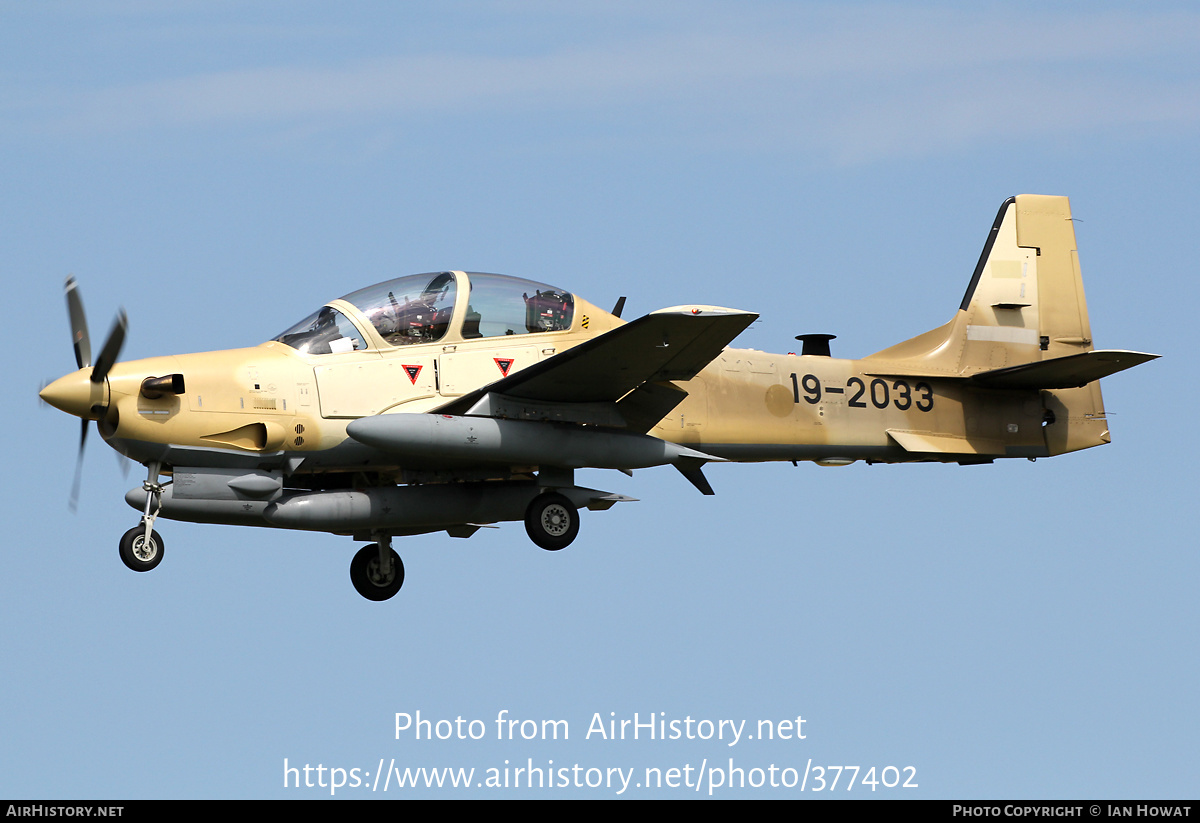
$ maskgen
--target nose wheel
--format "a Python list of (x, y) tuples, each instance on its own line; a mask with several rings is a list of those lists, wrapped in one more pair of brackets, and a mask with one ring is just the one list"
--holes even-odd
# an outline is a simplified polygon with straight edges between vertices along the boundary
[(389, 538), (382, 538), (380, 543), (367, 545), (355, 554), (350, 566), (350, 578), (357, 592), (366, 599), (374, 601), (384, 601), (394, 596), (403, 585), (405, 573), (401, 559), (391, 547)]
[(145, 525), (138, 525), (125, 533), (120, 541), (120, 557), (124, 564), (130, 569), (136, 572), (146, 572), (155, 568), (161, 561), (163, 556), (164, 544), (158, 532), (151, 529), (148, 537)]

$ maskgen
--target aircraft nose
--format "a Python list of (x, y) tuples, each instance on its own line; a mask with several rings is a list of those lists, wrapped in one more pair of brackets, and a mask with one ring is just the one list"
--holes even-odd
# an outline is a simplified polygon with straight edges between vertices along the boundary
[(72, 415), (85, 419), (91, 418), (91, 410), (94, 400), (98, 400), (101, 388), (90, 381), (91, 368), (84, 368), (55, 380), (40, 391), (39, 396), (46, 402), (58, 409)]

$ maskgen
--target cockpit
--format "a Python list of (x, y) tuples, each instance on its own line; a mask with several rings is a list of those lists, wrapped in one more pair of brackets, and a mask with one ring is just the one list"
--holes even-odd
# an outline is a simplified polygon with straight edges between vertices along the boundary
[(478, 273), (442, 272), (397, 278), (350, 293), (315, 312), (274, 339), (305, 354), (315, 355), (350, 352), (375, 347), (385, 349), (418, 344), (563, 331), (570, 330), (574, 317), (574, 295), (547, 284), (504, 275)]

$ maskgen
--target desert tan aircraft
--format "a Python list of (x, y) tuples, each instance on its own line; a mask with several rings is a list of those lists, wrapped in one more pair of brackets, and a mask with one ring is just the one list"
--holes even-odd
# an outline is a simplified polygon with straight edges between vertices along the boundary
[(122, 312), (94, 364), (78, 287), (68, 278), (66, 293), (78, 369), (42, 389), (43, 400), (83, 420), (80, 450), (92, 419), (110, 447), (148, 467), (147, 480), (125, 498), (143, 517), (120, 541), (120, 557), (134, 571), (149, 571), (162, 560), (164, 543), (154, 527), (157, 518), (321, 531), (375, 541), (355, 554), (349, 570), (353, 585), (368, 600), (390, 599), (404, 583), (403, 565), (391, 545), (393, 537), (439, 531), (466, 538), (485, 525), (522, 519), (534, 544), (551, 551), (569, 546), (579, 530), (578, 509), (603, 510), (629, 498), (575, 485), (573, 470), (586, 467), (624, 470), (671, 464), (705, 495), (714, 492), (700, 469), (709, 462), (804, 460), (831, 467), (856, 461), (985, 463), (1000, 458), (1053, 456), (1110, 442), (1098, 379), (1157, 356), (1093, 348), (1068, 200), (1064, 197), (1022, 195), (1003, 202), (959, 309), (947, 324), (857, 361), (831, 358), (828, 334), (805, 334), (800, 356), (725, 348), (758, 315), (700, 304), (662, 309), (628, 323), (619, 318), (624, 299), (609, 313), (558, 287), (500, 275), (453, 271), (400, 277), (333, 300), (274, 339), (252, 348), (116, 362), (128, 326)]

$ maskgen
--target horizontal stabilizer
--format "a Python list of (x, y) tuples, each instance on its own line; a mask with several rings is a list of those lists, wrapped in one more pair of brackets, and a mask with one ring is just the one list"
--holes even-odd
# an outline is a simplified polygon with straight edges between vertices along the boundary
[(977, 373), (970, 378), (971, 383), (989, 388), (1006, 389), (1062, 389), (1080, 387), (1099, 379), (1157, 358), (1158, 355), (1122, 350), (1095, 350), (1082, 353)]

